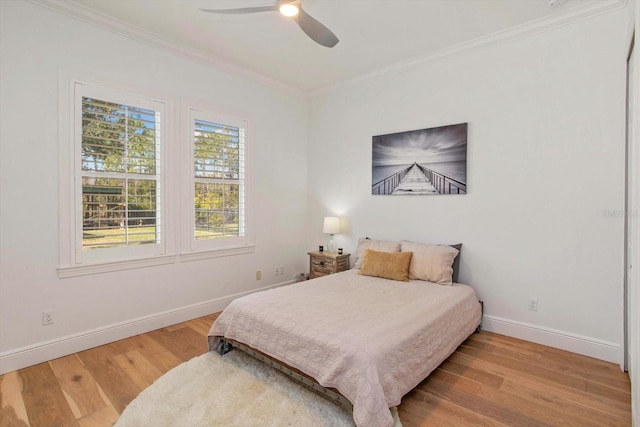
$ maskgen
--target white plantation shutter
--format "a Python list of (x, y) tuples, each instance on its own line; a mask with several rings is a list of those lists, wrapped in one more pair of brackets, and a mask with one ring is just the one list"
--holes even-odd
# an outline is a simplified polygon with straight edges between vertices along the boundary
[(197, 108), (198, 103), (182, 100), (178, 103), (156, 99), (71, 80), (69, 90), (60, 95), (68, 104), (70, 109), (61, 109), (60, 152), (60, 256), (59, 277), (72, 277), (103, 272), (173, 263), (179, 260), (194, 260), (247, 253), (254, 251), (251, 228), (250, 191), (247, 187), (248, 163), (248, 120), (235, 116)]
[(78, 249), (84, 259), (96, 260), (161, 254), (162, 232), (162, 194), (161, 119), (164, 113), (164, 103), (83, 85), (76, 84), (76, 127), (79, 156), (78, 168), (79, 184), (76, 193), (77, 212), (81, 217), (77, 220), (78, 232)]
[(193, 232), (192, 239), (197, 249), (234, 246), (246, 244), (246, 191), (245, 186), (246, 138), (247, 122), (240, 118), (199, 111), (191, 109), (191, 136), (193, 144)]

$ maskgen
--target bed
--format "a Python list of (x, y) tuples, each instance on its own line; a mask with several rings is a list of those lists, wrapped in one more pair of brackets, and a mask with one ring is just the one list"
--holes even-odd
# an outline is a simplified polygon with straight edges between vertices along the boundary
[[(369, 266), (379, 269), (391, 252), (362, 249), (360, 244), (354, 269), (308, 281), (255, 293), (233, 301), (214, 322), (209, 333), (209, 348), (216, 351), (228, 341), (238, 343), (304, 374), (325, 388), (336, 390), (352, 404), (354, 421), (357, 426), (388, 427), (394, 423), (388, 408), (399, 405), (402, 397), (414, 388), (454, 351), (462, 342), (478, 328), (481, 320), (481, 306), (471, 286), (452, 282), (452, 273), (448, 272), (448, 283), (444, 284), (407, 277), (407, 281), (390, 279), (379, 274), (366, 274)], [(417, 263), (421, 258), (420, 251), (413, 250), (409, 256)], [(374, 255), (382, 254), (382, 258), (374, 260)]]

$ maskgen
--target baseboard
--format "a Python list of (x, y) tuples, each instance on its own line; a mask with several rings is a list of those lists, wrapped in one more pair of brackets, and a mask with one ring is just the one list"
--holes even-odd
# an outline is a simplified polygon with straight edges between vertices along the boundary
[(553, 329), (489, 315), (484, 315), (482, 325), (483, 330), (513, 337), (560, 349), (606, 361), (619, 364), (622, 350), (620, 345), (615, 343), (558, 330)]
[[(250, 291), (235, 294), (115, 324), (8, 351), (0, 354), (0, 375), (6, 373), (98, 346), (213, 313), (221, 311), (234, 299), (251, 293), (292, 283), (291, 281), (272, 285)], [(546, 345), (614, 363), (619, 363), (621, 348), (619, 344), (566, 332), (489, 315), (483, 315), (482, 329), (488, 331)]]
[(245, 292), (235, 294), (138, 318), (123, 322), (106, 326), (12, 350), (0, 353), (0, 375), (6, 373), (102, 345), (119, 340), (217, 312), (222, 311), (230, 302), (239, 297), (258, 291), (293, 283), (293, 281), (288, 281)]

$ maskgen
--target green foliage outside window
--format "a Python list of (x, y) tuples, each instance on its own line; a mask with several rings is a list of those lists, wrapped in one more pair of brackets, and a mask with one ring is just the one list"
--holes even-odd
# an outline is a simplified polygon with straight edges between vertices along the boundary
[(238, 128), (200, 120), (196, 120), (194, 135), (195, 140), (194, 147), (195, 198), (194, 202), (195, 212), (195, 238), (199, 240), (240, 235), (242, 174), (241, 167), (241, 134)]
[(113, 247), (157, 242), (157, 162), (156, 119), (154, 111), (83, 97), (82, 102), (82, 180), (83, 248)]

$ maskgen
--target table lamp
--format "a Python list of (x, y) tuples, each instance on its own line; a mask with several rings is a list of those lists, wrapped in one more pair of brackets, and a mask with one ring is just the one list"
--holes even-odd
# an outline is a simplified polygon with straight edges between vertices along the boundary
[(334, 239), (334, 234), (340, 233), (340, 219), (337, 217), (324, 217), (323, 233), (330, 234), (330, 238), (328, 244), (328, 252), (336, 252), (337, 248), (336, 243)]

